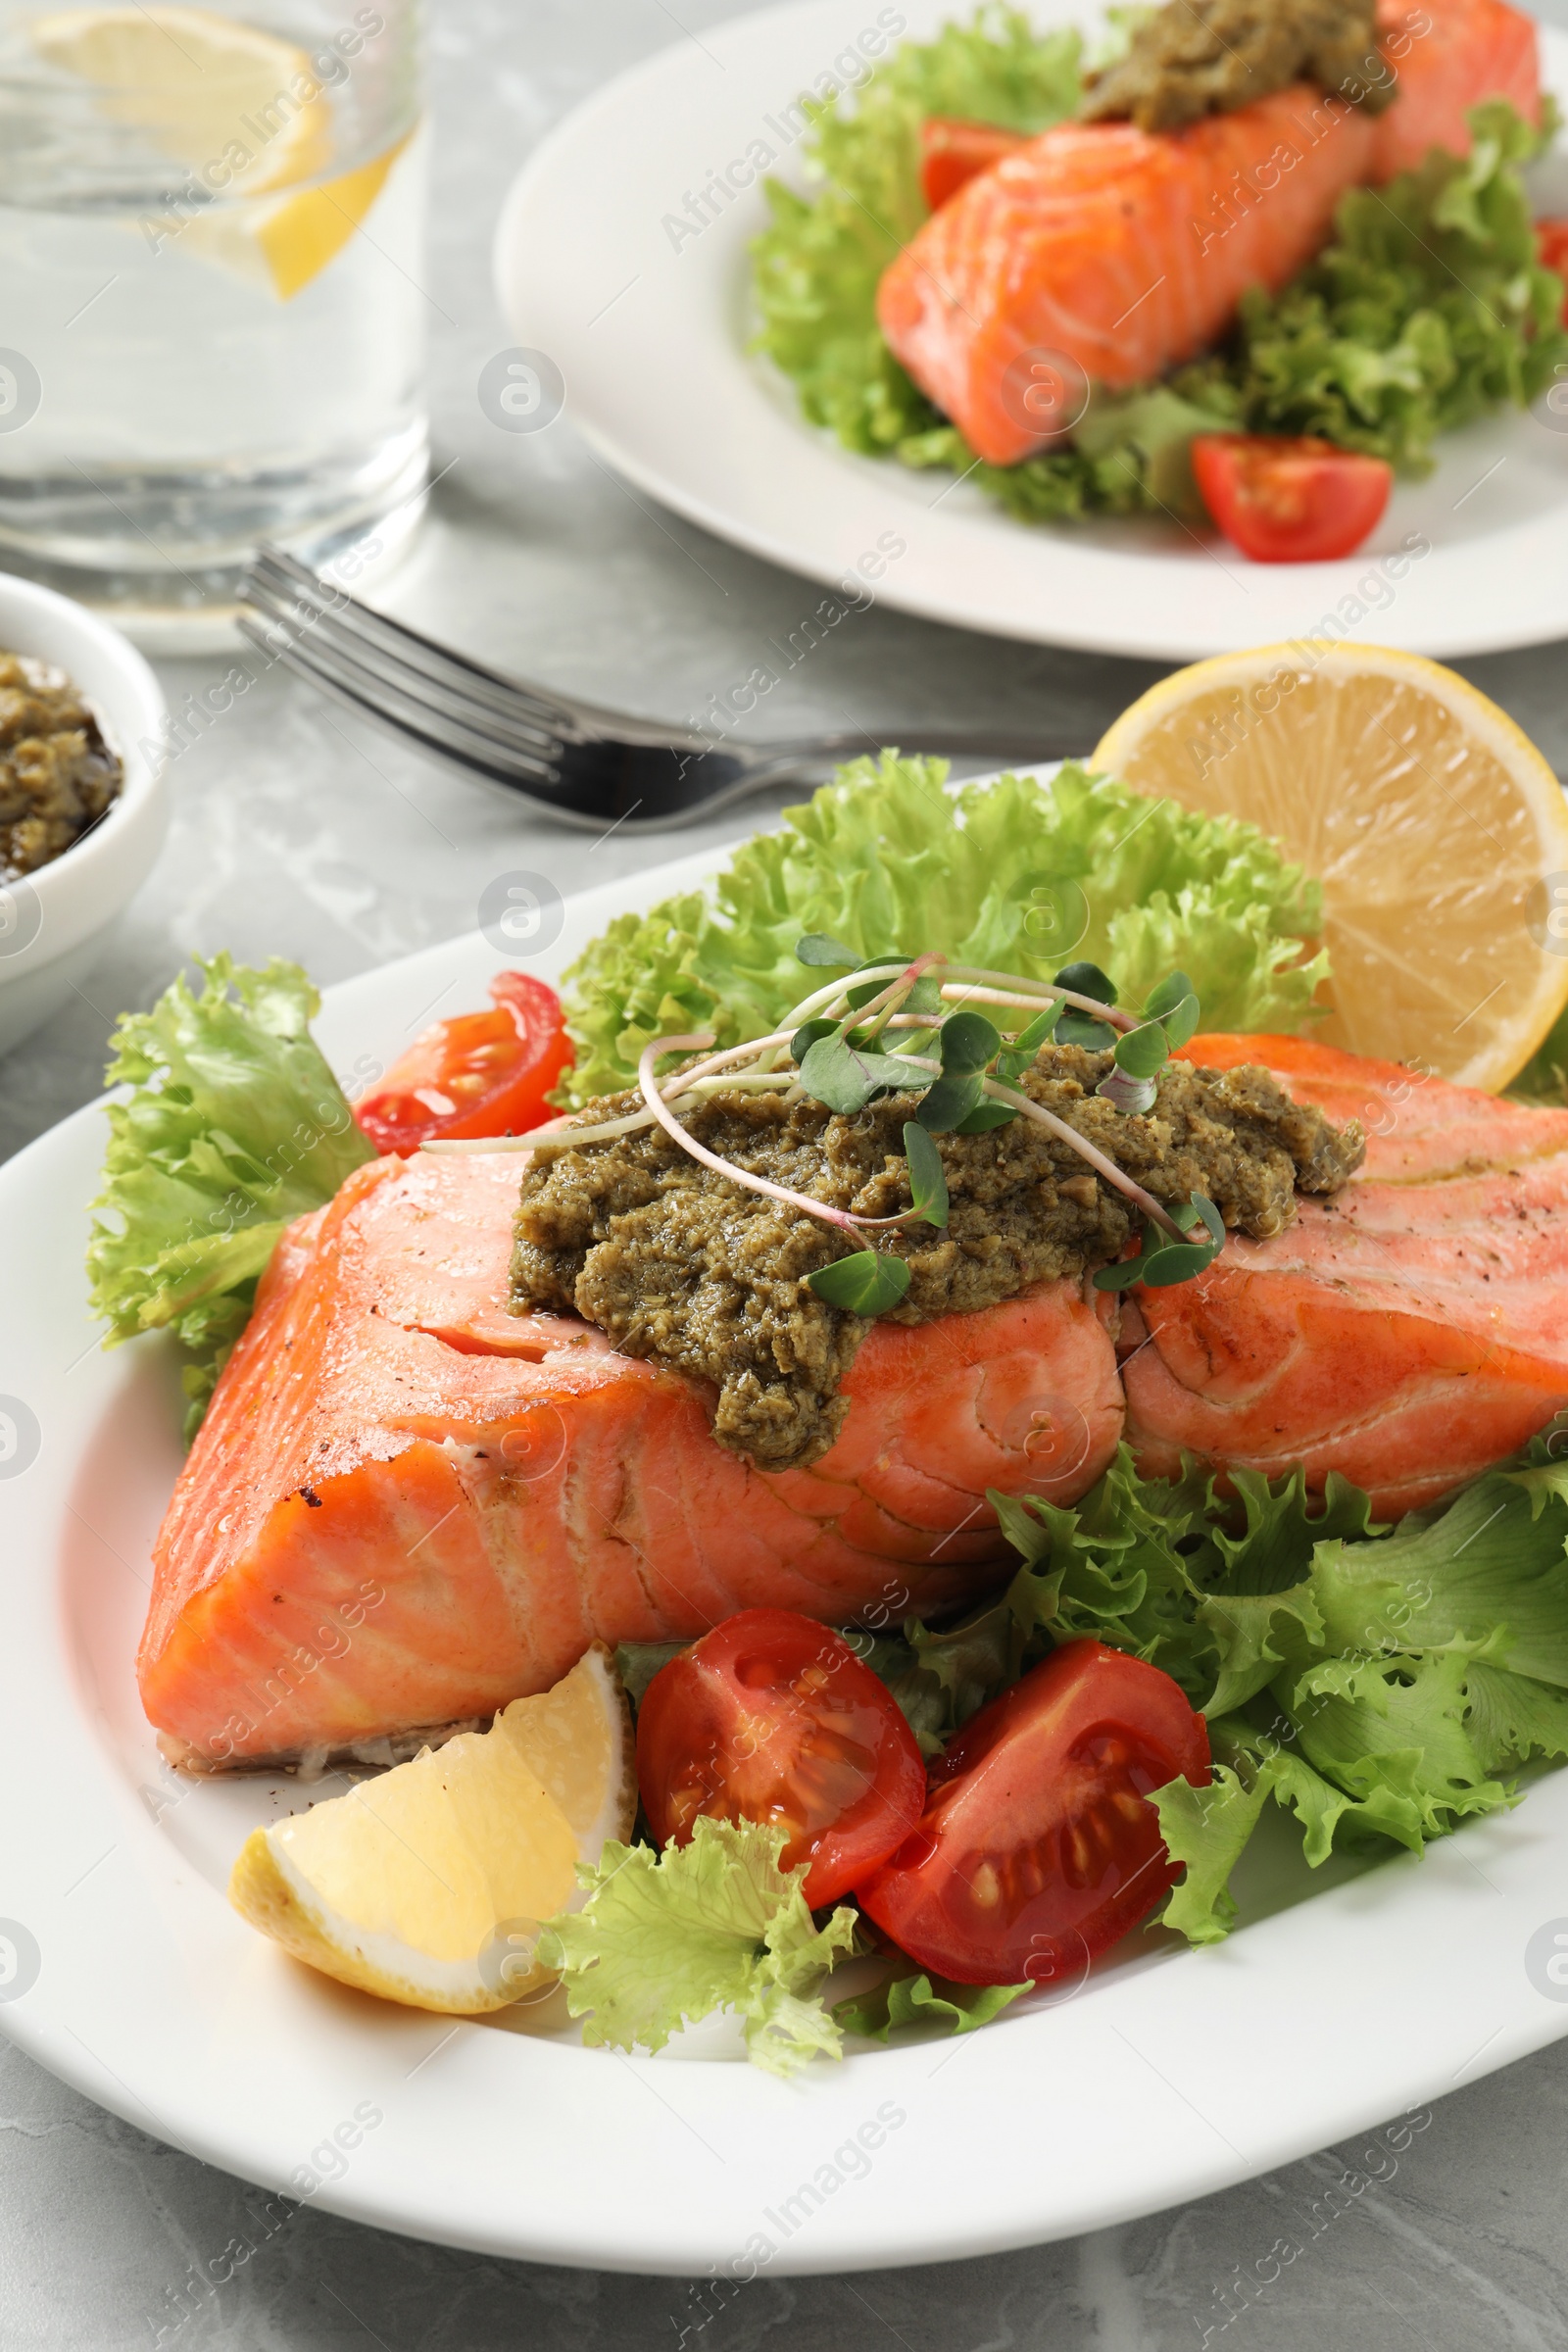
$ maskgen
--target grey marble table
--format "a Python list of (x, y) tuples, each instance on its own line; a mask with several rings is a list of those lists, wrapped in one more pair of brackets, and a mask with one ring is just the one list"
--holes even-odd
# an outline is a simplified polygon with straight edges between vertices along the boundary
[[(1568, 2262), (1562, 2222), (1568, 2134), (1568, 2047), (1454, 2091), (1422, 2116), (1202, 2203), (1076, 2242), (938, 2269), (755, 2283), (715, 2319), (687, 2282), (555, 2270), (455, 2254), (277, 2204), (98, 2110), (0, 2042), (0, 2352), (235, 2347), (261, 2352), (483, 2352), (505, 2346), (704, 2344), (704, 2352), (740, 2352), (774, 2336), (809, 2351), (898, 2343), (908, 2352), (999, 2352), (1011, 2345), (1125, 2352), (1220, 2344), (1269, 2352), (1568, 2348)], [(509, 341), (489, 285), (487, 236), (507, 177), (554, 120), (614, 70), (736, 12), (722, 0), (446, 0), (432, 30), (437, 170), (430, 305), (439, 488), (425, 540), (385, 597), (392, 609), (489, 657), (607, 701), (680, 717), (750, 666), (759, 640), (790, 636), (813, 593), (658, 511), (596, 465), (565, 423), (531, 438), (497, 433), (480, 412), (474, 386), (483, 363)], [(193, 951), (298, 956), (325, 983), (471, 927), (483, 884), (523, 853), (564, 891), (623, 874), (705, 836), (600, 840), (558, 832), (333, 715), (274, 670), (174, 764), (174, 825), (166, 855), (75, 1002), (0, 1067), (0, 1152), (16, 1149), (97, 1092), (110, 1017), (152, 998)], [(1143, 665), (988, 641), (872, 610), (856, 615), (781, 682), (767, 714), (778, 731), (862, 728), (870, 745), (902, 722), (1021, 724), (1085, 747), (1154, 672)], [(1568, 688), (1560, 646), (1465, 664), (1568, 770)], [(210, 681), (213, 662), (163, 662), (171, 702)], [(715, 841), (768, 816), (766, 805), (711, 825)]]

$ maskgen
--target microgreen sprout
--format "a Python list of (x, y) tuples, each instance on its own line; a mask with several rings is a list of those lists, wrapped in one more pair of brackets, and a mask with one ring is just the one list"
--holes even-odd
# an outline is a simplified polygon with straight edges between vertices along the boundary
[(1185, 973), (1175, 972), (1157, 986), (1146, 1004), (1141, 1022), (1126, 1031), (1113, 1043), (1113, 1067), (1100, 1083), (1096, 1092), (1126, 1114), (1147, 1113), (1155, 1103), (1157, 1089), (1155, 1082), (1171, 1053), (1187, 1043), (1196, 1031), (1200, 1014), (1199, 1002)]
[[(1050, 983), (923, 955), (911, 960), (892, 955), (862, 959), (828, 935), (810, 934), (796, 947), (801, 965), (836, 974), (802, 999), (770, 1036), (715, 1052), (710, 1034), (652, 1039), (638, 1061), (643, 1109), (589, 1123), (563, 1118), (514, 1138), (439, 1145), (425, 1149), (552, 1152), (610, 1142), (658, 1124), (690, 1156), (728, 1179), (867, 1244), (806, 1278), (819, 1298), (866, 1317), (886, 1312), (906, 1297), (911, 1276), (906, 1259), (876, 1246), (876, 1237), (917, 1225), (946, 1229), (951, 1204), (938, 1136), (982, 1134), (1021, 1117), (1047, 1129), (1139, 1210), (1141, 1235), (1138, 1253), (1096, 1272), (1096, 1287), (1108, 1291), (1185, 1281), (1210, 1264), (1224, 1243), (1224, 1227), (1211, 1201), (1198, 1198), (1170, 1208), (1146, 1191), (1111, 1156), (1018, 1087), (1047, 1043), (1076, 1046), (1114, 1056), (1096, 1093), (1123, 1114), (1146, 1113), (1155, 1105), (1160, 1071), (1199, 1027), (1200, 1004), (1186, 974), (1174, 972), (1152, 992), (1140, 1013), (1120, 1006), (1112, 980), (1092, 962), (1070, 962)], [(847, 1118), (891, 1096), (908, 1096), (914, 1112), (902, 1129), (911, 1205), (889, 1217), (869, 1218), (764, 1178), (709, 1150), (683, 1120), (714, 1093), (735, 1090), (777, 1093), (786, 1103), (808, 1099)], [(655, 1077), (655, 1063), (673, 1053), (701, 1056), (662, 1080)]]
[(869, 1249), (835, 1261), (808, 1278), (812, 1290), (827, 1302), (868, 1318), (880, 1315), (901, 1301), (909, 1288), (910, 1274), (906, 1262), (894, 1254)]
[[(1191, 1201), (1180, 1205), (1173, 1214), (1182, 1236), (1174, 1243), (1157, 1238), (1152, 1226), (1146, 1223), (1137, 1255), (1097, 1270), (1093, 1287), (1107, 1292), (1119, 1291), (1138, 1283), (1152, 1288), (1172, 1286), (1205, 1271), (1224, 1246), (1224, 1227), (1216, 1206), (1202, 1196), (1195, 1195)], [(1208, 1238), (1200, 1243), (1187, 1238), (1201, 1226)]]
[(1109, 1050), (1116, 1044), (1116, 1025), (1106, 1021), (1098, 1007), (1113, 1008), (1118, 1001), (1115, 984), (1092, 962), (1076, 962), (1065, 967), (1056, 977), (1063, 987), (1073, 990), (1080, 1000), (1078, 1006), (1068, 1004), (1056, 1026), (1056, 1042), (1099, 1052)]

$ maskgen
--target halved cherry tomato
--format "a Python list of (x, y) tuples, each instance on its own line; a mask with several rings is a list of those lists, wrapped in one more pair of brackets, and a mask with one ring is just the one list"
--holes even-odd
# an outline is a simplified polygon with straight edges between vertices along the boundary
[[(1568, 284), (1568, 219), (1543, 219), (1535, 222), (1539, 260), (1543, 266), (1555, 271)], [(1568, 325), (1568, 295), (1564, 295), (1563, 322)]]
[(1246, 556), (1260, 563), (1330, 561), (1352, 553), (1372, 531), (1387, 506), (1393, 482), (1393, 468), (1383, 460), (1346, 451), (1322, 439), (1222, 433), (1197, 436), (1191, 444), (1192, 465), (1200, 491), (1214, 521)]
[(927, 204), (933, 213), (941, 209), (959, 188), (1006, 155), (1027, 143), (1026, 136), (992, 124), (934, 115), (921, 122), (921, 181)]
[(354, 1105), (357, 1122), (381, 1154), (409, 1155), (434, 1138), (470, 1138), (521, 1133), (554, 1114), (544, 1099), (574, 1058), (556, 993), (542, 981), (511, 969), (497, 974), (488, 985), (496, 1009), (441, 1020), (422, 1033), (385, 1075), (378, 1089)]
[(903, 1847), (854, 1890), (863, 1910), (911, 1959), (953, 1981), (983, 1984), (1042, 1983), (1073, 1976), (1140, 1921), (1176, 1881), (1148, 1792), (1182, 1775), (1199, 1787), (1211, 1778), (1206, 1729), (1174, 1681), (1155, 1668), (1089, 1639), (1066, 1643), (965, 1725), (932, 1770), (929, 1802), (918, 1828)]
[(809, 1861), (805, 1899), (814, 1909), (833, 1901), (903, 1842), (920, 1820), (926, 1793), (925, 1766), (906, 1719), (884, 1685), (832, 1630), (796, 1613), (760, 1607), (729, 1618), (660, 1671), (643, 1696), (637, 1723), (638, 1777), (645, 1811), (660, 1844), (687, 1842), (698, 1815), (780, 1825), (789, 1833), (781, 1860), (788, 1870)]

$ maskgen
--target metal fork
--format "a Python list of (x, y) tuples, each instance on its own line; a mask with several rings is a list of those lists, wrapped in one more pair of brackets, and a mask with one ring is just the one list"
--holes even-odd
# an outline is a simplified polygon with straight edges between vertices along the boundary
[[(239, 627), (251, 641), (321, 689), (449, 766), (489, 781), (567, 826), (597, 831), (613, 822), (635, 831), (686, 824), (743, 797), (772, 787), (820, 783), (838, 763), (874, 748), (865, 733), (847, 733), (754, 746), (720, 742), (698, 731), (648, 722), (503, 675), (381, 615), (275, 548), (263, 547), (249, 567)], [(918, 727), (889, 730), (902, 751), (1006, 763), (1051, 760), (1082, 750), (1026, 733)]]

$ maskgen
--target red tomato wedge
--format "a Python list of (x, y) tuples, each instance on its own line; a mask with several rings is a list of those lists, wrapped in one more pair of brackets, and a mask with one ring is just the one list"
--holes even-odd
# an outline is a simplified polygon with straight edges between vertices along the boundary
[(963, 185), (1008, 154), (1028, 143), (1025, 136), (988, 123), (938, 116), (927, 118), (921, 124), (921, 182), (927, 204), (934, 214)]
[(1200, 1787), (1211, 1779), (1206, 1728), (1173, 1680), (1155, 1668), (1089, 1639), (1066, 1643), (965, 1725), (932, 1770), (929, 1802), (916, 1832), (875, 1873), (856, 1886), (856, 1897), (874, 1923), (919, 1965), (953, 1981), (979, 1984), (1044, 1983), (1073, 1977), (1142, 1919), (1176, 1881), (1148, 1793), (1181, 1775)]
[(1324, 562), (1347, 556), (1362, 543), (1382, 516), (1392, 489), (1393, 469), (1385, 461), (1340, 449), (1321, 439), (1222, 433), (1197, 436), (1191, 445), (1192, 465), (1200, 494), (1214, 521), (1246, 556), (1260, 563)]
[(813, 1910), (835, 1900), (904, 1841), (920, 1820), (926, 1797), (925, 1767), (906, 1719), (884, 1685), (832, 1630), (793, 1612), (761, 1607), (732, 1616), (661, 1670), (649, 1686), (637, 1715), (637, 1765), (644, 1810), (660, 1844), (687, 1842), (698, 1815), (780, 1825), (789, 1833), (781, 1860), (788, 1870), (809, 1860), (805, 1898)]
[[(1568, 219), (1542, 219), (1535, 223), (1539, 258), (1542, 265), (1557, 273), (1568, 288)], [(1568, 325), (1568, 297), (1564, 297), (1563, 321)]]
[(487, 1137), (520, 1133), (554, 1115), (545, 1098), (574, 1057), (556, 993), (541, 981), (515, 970), (499, 972), (488, 985), (496, 1009), (441, 1020), (422, 1033), (384, 1076), (379, 1088), (354, 1105), (356, 1121), (381, 1154), (409, 1155), (432, 1139)]

